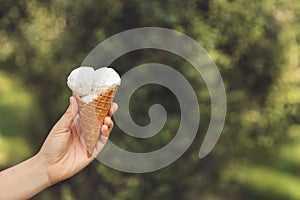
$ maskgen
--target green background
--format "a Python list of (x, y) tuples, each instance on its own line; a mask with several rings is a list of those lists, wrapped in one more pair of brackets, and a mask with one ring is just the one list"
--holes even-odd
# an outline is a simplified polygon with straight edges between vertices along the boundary
[[(163, 27), (179, 31), (190, 36), (202, 45), (217, 65), (223, 78), (226, 89), (228, 106), (226, 122), (220, 139), (211, 153), (203, 159), (198, 160), (198, 152), (210, 119), (210, 98), (205, 83), (189, 63), (173, 54), (157, 50), (141, 50), (125, 54), (113, 63), (121, 75), (133, 67), (143, 63), (155, 62), (168, 65), (185, 75), (198, 95), (201, 112), (201, 120), (197, 137), (186, 153), (179, 159), (166, 168), (151, 173), (139, 174), (123, 173), (107, 167), (96, 161), (75, 176), (47, 189), (32, 199), (107, 199), (114, 200), (137, 199), (188, 199), (193, 200), (244, 199), (300, 199), (300, 47), (300, 2), (296, 0), (214, 0), (210, 1), (190, 0), (185, 1), (179, 0), (152, 1), (140, 0), (97, 0), (76, 1), (66, 0), (19, 1), (15, 0), (0, 0), (0, 169), (4, 169), (22, 161), (38, 152), (49, 131), (68, 106), (68, 99), (71, 94), (65, 83), (69, 73), (82, 62), (86, 55), (98, 44), (110, 36), (132, 28), (151, 26)], [(153, 84), (141, 88), (133, 95), (130, 108), (134, 120), (141, 125), (149, 124), (148, 109), (154, 103), (159, 103), (165, 106), (168, 112), (168, 120), (163, 130), (157, 135), (148, 139), (138, 139), (130, 137), (115, 127), (111, 137), (114, 142), (125, 149), (140, 152), (146, 152), (160, 148), (169, 142), (175, 134), (180, 120), (180, 110), (173, 94), (165, 88)]]

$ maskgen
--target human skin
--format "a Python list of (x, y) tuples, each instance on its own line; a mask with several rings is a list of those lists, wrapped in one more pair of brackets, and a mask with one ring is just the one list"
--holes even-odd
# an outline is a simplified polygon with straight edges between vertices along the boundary
[(66, 179), (74, 175), (80, 171), (95, 159), (95, 158), (105, 145), (108, 139), (110, 133), (113, 127), (113, 123), (111, 117), (116, 111), (118, 106), (113, 102), (108, 116), (104, 119), (104, 123), (101, 128), (101, 133), (96, 147), (92, 157), (88, 157), (86, 149), (80, 138), (80, 135), (77, 130), (74, 119), (78, 113), (78, 106), (74, 97), (70, 97), (70, 104), (67, 110), (57, 123), (53, 127), (40, 150), (36, 155), (12, 167), (0, 172), (0, 199), (6, 200), (11, 199), (28, 199), (35, 195), (46, 188), (58, 182)]

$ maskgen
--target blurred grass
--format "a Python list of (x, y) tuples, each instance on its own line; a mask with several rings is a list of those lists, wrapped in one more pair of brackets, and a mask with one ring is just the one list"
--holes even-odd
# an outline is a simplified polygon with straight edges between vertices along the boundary
[(5, 73), (0, 71), (0, 95), (1, 93), (0, 103), (0, 166), (1, 168), (15, 163), (29, 156), (31, 152), (28, 144), (25, 139), (26, 134), (23, 134), (26, 117), (30, 113), (31, 105), (31, 96), (25, 89), (22, 85), (18, 78), (10, 76)]
[[(282, 171), (263, 166), (256, 165), (252, 165), (252, 166), (248, 164), (244, 166), (240, 165), (241, 164), (237, 164), (230, 167), (227, 172), (227, 178), (231, 177), (230, 179), (234, 182), (238, 184), (243, 186), (247, 191), (253, 195), (256, 193), (260, 194), (254, 199), (300, 199), (300, 189), (299, 191), (300, 184), (300, 178), (288, 173), (282, 173)], [(262, 197), (264, 198), (258, 198), (258, 196)], [(255, 193), (252, 191), (256, 191)]]
[[(281, 163), (285, 163), (285, 168), (299, 168), (300, 166), (300, 125), (294, 124), (289, 128), (287, 132), (293, 141), (285, 145), (281, 148), (278, 156), (279, 160), (280, 160), (284, 161)], [(298, 170), (299, 172), (300, 170), (300, 169)]]

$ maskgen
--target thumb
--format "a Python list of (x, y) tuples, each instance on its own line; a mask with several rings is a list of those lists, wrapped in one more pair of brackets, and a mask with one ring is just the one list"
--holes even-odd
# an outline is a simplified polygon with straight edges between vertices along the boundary
[(68, 131), (72, 124), (76, 115), (77, 115), (78, 111), (78, 106), (75, 98), (74, 97), (70, 97), (70, 104), (67, 110), (66, 111), (60, 119), (56, 124), (53, 129), (56, 130), (53, 132), (59, 133), (63, 133)]

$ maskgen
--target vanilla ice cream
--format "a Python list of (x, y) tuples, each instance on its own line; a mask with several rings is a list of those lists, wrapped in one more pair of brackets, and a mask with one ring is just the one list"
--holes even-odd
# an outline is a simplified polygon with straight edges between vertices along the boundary
[(85, 96), (91, 94), (92, 89), (93, 85), (93, 81), (90, 81), (94, 79), (94, 69), (90, 67), (80, 67), (75, 69), (71, 72), (71, 73), (68, 78), (67, 83), (69, 87), (72, 91), (77, 93), (80, 96)]
[(120, 77), (116, 71), (114, 69), (106, 67), (99, 68), (99, 69), (95, 71), (92, 67), (80, 67), (75, 69), (70, 73), (70, 74), (67, 80), (68, 87), (81, 98), (84, 102), (89, 102), (96, 98), (104, 92), (110, 88), (120, 85), (121, 81)]
[(112, 87), (113, 86), (120, 85), (121, 80), (117, 72), (113, 69), (112, 68), (102, 67), (95, 71), (94, 76), (93, 88), (92, 93), (97, 96), (101, 94), (106, 90)]

